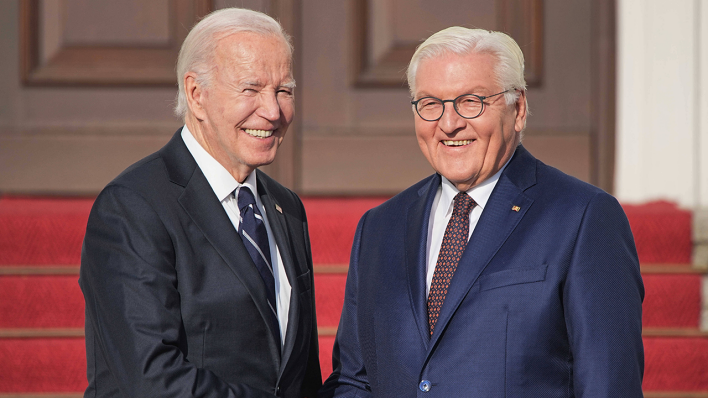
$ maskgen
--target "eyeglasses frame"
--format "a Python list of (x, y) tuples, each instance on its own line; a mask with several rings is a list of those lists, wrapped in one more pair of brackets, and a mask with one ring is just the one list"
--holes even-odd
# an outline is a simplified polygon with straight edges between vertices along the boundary
[[(467, 119), (474, 119), (478, 117), (483, 113), (485, 104), (484, 100), (503, 94), (513, 90), (518, 90), (515, 88), (511, 88), (501, 92), (487, 96), (481, 96), (474, 94), (463, 94), (459, 96), (454, 99), (443, 100), (436, 97), (430, 96), (423, 97), (417, 100), (411, 102), (415, 109), (419, 117), (423, 120), (431, 122), (436, 121), (441, 119), (444, 114), (445, 110), (445, 102), (451, 102), (456, 113), (461, 117)], [(426, 99), (431, 98), (437, 100), (441, 102), (443, 106), (443, 110), (439, 117), (435, 119), (427, 119), (421, 116), (419, 111), (416, 105), (422, 100)], [(456, 101), (460, 98), (466, 96), (472, 96), (477, 97), (482, 105), (478, 114), (472, 117), (466, 117), (461, 115), (457, 107)]]

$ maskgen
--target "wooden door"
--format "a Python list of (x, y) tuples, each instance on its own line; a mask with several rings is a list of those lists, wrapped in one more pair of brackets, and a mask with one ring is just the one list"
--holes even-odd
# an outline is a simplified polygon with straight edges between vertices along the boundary
[(3, 32), (0, 48), (7, 57), (0, 70), (6, 78), (0, 84), (3, 93), (0, 117), (0, 192), (95, 194), (125, 167), (162, 146), (182, 123), (171, 115), (176, 88), (173, 70), (178, 47), (192, 23), (209, 10), (232, 6), (242, 6), (263, 11), (277, 18), (295, 39), (296, 118), (274, 164), (263, 168), (281, 182), (305, 195), (392, 195), (433, 172), (416, 144), (409, 94), (403, 76), (416, 44), (441, 28), (456, 25), (508, 31), (519, 43), (527, 59), (528, 96), (531, 112), (523, 144), (541, 160), (610, 191), (612, 187), (614, 147), (614, 0), (441, 0), (433, 2), (414, 0), (161, 0), (150, 1), (126, 0), (118, 8), (110, 1), (27, 0), (0, 3)]
[(454, 25), (506, 31), (515, 38), (525, 54), (531, 114), (523, 143), (534, 154), (545, 162), (579, 178), (611, 191), (614, 123), (614, 7), (612, 1), (516, 0), (446, 0), (431, 2), (414, 0), (352, 0), (348, 1), (308, 0), (301, 3), (298, 69), (300, 78), (298, 85), (300, 124), (297, 188), (301, 193), (324, 195), (394, 194), (433, 172), (416, 143), (409, 93), (404, 78), (405, 70), (416, 45), (435, 31)]

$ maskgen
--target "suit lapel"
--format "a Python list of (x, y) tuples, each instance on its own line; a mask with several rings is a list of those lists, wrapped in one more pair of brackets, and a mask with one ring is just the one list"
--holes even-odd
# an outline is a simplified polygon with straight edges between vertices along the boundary
[(405, 262), (407, 270), (409, 293), (412, 306), (419, 332), (426, 347), (429, 342), (429, 332), (426, 299), (426, 272), (427, 236), (431, 207), (441, 180), (440, 175), (436, 174), (418, 192), (418, 196), (408, 209), (407, 215), (405, 237)]
[[(268, 306), (264, 283), (255, 265), (219, 201), (215, 197), (211, 188), (201, 171), (198, 167), (179, 199), (180, 203), (211, 244), (247, 289), (268, 328), (273, 329), (270, 321), (271, 311)], [(280, 358), (280, 351), (279, 342), (273, 341), (272, 348), (277, 351), (276, 357)], [(271, 330), (271, 336), (275, 332)]]
[(478, 222), (458, 265), (452, 280), (433, 334), (430, 347), (434, 347), (457, 309), (488, 264), (521, 220), (534, 201), (522, 192), (535, 183), (535, 160), (520, 146), (512, 160), (502, 174)]
[(262, 183), (262, 174), (259, 173), (258, 184), (259, 195), (266, 211), (269, 225), (273, 234), (282, 259), (288, 281), (291, 287), (291, 291), (290, 304), (288, 316), (288, 324), (285, 336), (285, 343), (283, 347), (280, 371), (281, 376), (285, 368), (292, 353), (298, 330), (300, 315), (300, 305), (299, 300), (300, 292), (297, 282), (297, 272), (290, 246), (291, 239), (285, 216), (282, 212), (282, 209), (271, 195), (266, 185)]
[[(178, 200), (185, 211), (202, 232), (206, 238), (245, 287), (253, 299), (254, 303), (268, 328), (272, 328), (269, 318), (271, 313), (267, 303), (264, 283), (257, 269), (222, 206), (215, 196), (211, 187), (186, 147), (178, 130), (172, 139), (161, 151), (171, 181), (185, 188)], [(279, 343), (271, 339), (271, 348), (276, 358), (280, 358), (280, 350)], [(274, 335), (272, 329), (270, 335)]]

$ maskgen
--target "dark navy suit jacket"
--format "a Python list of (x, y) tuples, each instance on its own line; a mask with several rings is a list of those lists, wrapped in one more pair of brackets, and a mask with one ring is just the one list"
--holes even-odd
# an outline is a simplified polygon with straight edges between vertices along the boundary
[(441, 177), (434, 174), (364, 215), (360, 220), (353, 246), (344, 304), (333, 353), (334, 372), (326, 382), (320, 396), (355, 397), (608, 397), (629, 398), (642, 396), (643, 348), (641, 333), (641, 309), (644, 291), (633, 237), (624, 212), (616, 200), (604, 192), (544, 164), (519, 146), (496, 186), (469, 241), (452, 280), (433, 335), (429, 338), (426, 305), (426, 248), (429, 214)]
[(271, 331), (270, 312), (262, 279), (220, 202), (183, 142), (179, 130), (164, 148), (127, 169), (100, 193), (90, 213), (82, 254), (80, 282), (86, 301), (86, 342), (89, 385), (85, 397), (272, 397), (276, 394), (283, 397), (314, 396), (321, 383), (314, 302), (312, 265), (305, 211), (298, 197), (259, 171), (257, 176), (258, 192), (264, 206), (292, 288), (287, 332), (283, 352)]

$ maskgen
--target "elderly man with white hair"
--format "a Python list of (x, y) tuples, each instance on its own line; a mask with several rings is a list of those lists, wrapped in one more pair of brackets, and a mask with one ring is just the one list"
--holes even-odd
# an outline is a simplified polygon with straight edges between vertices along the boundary
[(86, 298), (87, 397), (314, 397), (321, 384), (310, 247), (305, 211), (299, 198), (256, 168), (271, 163), (293, 117), (295, 83), (292, 74), (292, 49), (289, 38), (277, 22), (265, 14), (243, 9), (223, 9), (208, 15), (191, 30), (182, 46), (177, 65), (179, 88), (176, 112), (186, 123), (162, 149), (128, 168), (100, 192), (91, 212), (84, 241), (79, 282)]
[(512, 38), (500, 32), (452, 27), (430, 36), (416, 51), (407, 70), (418, 145), (436, 173), (365, 214), (359, 222), (352, 250), (343, 309), (333, 353), (334, 370), (319, 395), (323, 397), (642, 397), (643, 353), (641, 313), (644, 291), (632, 234), (623, 210), (612, 196), (540, 162), (520, 144), (528, 113), (523, 54)]

